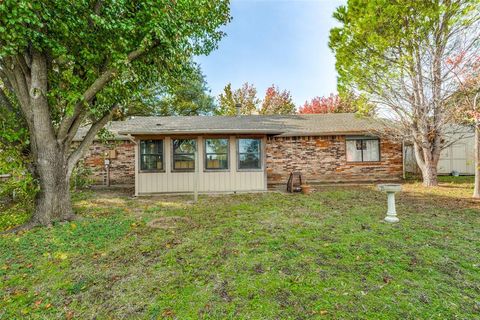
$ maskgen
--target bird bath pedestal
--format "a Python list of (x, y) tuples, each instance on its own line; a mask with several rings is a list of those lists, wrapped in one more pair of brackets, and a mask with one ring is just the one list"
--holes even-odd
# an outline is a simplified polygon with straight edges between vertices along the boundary
[(397, 217), (395, 203), (395, 193), (401, 191), (401, 185), (399, 184), (381, 184), (377, 186), (379, 190), (387, 193), (387, 198), (388, 206), (387, 215), (384, 220), (388, 222), (394, 223), (399, 221), (399, 218)]

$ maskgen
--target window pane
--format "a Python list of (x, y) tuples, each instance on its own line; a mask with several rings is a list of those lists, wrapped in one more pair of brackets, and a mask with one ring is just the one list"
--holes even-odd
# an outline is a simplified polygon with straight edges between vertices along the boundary
[(242, 153), (244, 154), (239, 154), (239, 169), (260, 169), (261, 167), (260, 157), (258, 153)]
[(219, 139), (205, 139), (205, 169), (228, 169), (228, 139), (223, 138)]
[(140, 157), (141, 161), (140, 168), (142, 170), (163, 170), (163, 140), (142, 140), (140, 143)]
[(260, 139), (239, 139), (239, 153), (259, 153), (260, 151)]
[(262, 165), (261, 164), (261, 139), (238, 139), (238, 155), (239, 159), (238, 164), (239, 169), (261, 169)]
[(228, 169), (228, 159), (227, 154), (207, 154), (206, 157), (206, 169)]
[(346, 143), (346, 151), (347, 161), (353, 162), (358, 161), (362, 161), (362, 152), (361, 147), (359, 150), (357, 146), (361, 146), (361, 140), (347, 140)]
[(144, 140), (146, 141), (141, 141), (141, 154), (161, 154), (163, 150), (163, 141), (161, 140)]
[(205, 142), (206, 149), (206, 153), (228, 153), (228, 139), (206, 139)]
[(380, 160), (379, 147), (379, 140), (365, 140), (364, 142), (363, 157), (363, 161), (378, 161)]
[(176, 139), (174, 140), (173, 141), (173, 148), (174, 154), (192, 154), (195, 152), (196, 148), (196, 140), (192, 139)]
[(174, 155), (173, 158), (173, 166), (174, 170), (191, 170), (195, 168), (195, 156), (191, 154), (181, 154), (179, 155)]
[(163, 168), (163, 160), (161, 155), (142, 155), (141, 168), (141, 170), (162, 170)]

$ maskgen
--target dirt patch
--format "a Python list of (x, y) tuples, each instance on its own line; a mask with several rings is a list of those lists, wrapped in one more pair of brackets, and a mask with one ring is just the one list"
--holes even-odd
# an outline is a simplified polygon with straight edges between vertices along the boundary
[(147, 226), (152, 228), (159, 229), (173, 229), (177, 228), (181, 225), (186, 223), (190, 223), (191, 221), (190, 219), (186, 217), (174, 216), (168, 216), (166, 217), (162, 217), (155, 219), (152, 220), (147, 223)]

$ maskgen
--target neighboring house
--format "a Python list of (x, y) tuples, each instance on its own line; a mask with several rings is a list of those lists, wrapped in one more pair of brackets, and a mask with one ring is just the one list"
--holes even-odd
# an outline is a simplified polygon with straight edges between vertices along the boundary
[[(110, 158), (109, 164), (110, 180), (112, 184), (135, 184), (135, 194), (170, 193), (192, 192), (195, 178), (195, 166), (198, 165), (198, 187), (200, 192), (232, 192), (265, 191), (270, 184), (286, 184), (291, 171), (300, 171), (303, 178), (309, 183), (338, 182), (368, 182), (401, 180), (403, 172), (402, 143), (378, 137), (377, 133), (384, 129), (382, 125), (370, 119), (357, 117), (353, 114), (321, 114), (315, 115), (262, 116), (261, 115), (239, 116), (138, 117), (122, 122), (112, 122), (108, 128), (116, 138), (106, 145), (95, 141), (84, 161), (86, 166), (92, 168), (97, 181), (102, 182), (105, 174), (104, 159)], [(77, 136), (77, 141), (81, 140), (85, 132), (85, 127)], [(196, 163), (194, 150), (198, 150), (198, 163)]]
[[(461, 175), (475, 175), (474, 146), (474, 129), (470, 127), (462, 127), (456, 126), (455, 129), (450, 130), (448, 141), (452, 143), (447, 143), (447, 147), (441, 151), (440, 157), (437, 168), (439, 175), (449, 175), (453, 172), (457, 172)], [(412, 145), (407, 145), (405, 148), (405, 171), (411, 173), (420, 174), (420, 170), (417, 165)]]

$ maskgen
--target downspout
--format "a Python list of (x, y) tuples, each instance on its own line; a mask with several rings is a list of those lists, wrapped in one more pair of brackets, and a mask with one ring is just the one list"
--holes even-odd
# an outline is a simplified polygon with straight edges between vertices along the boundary
[(139, 178), (138, 173), (139, 169), (138, 167), (139, 155), (138, 144), (134, 137), (130, 134), (127, 135), (128, 140), (132, 142), (135, 145), (134, 150), (134, 161), (135, 181), (135, 188), (134, 193), (135, 197), (138, 197), (138, 187), (139, 181), (138, 183)]

